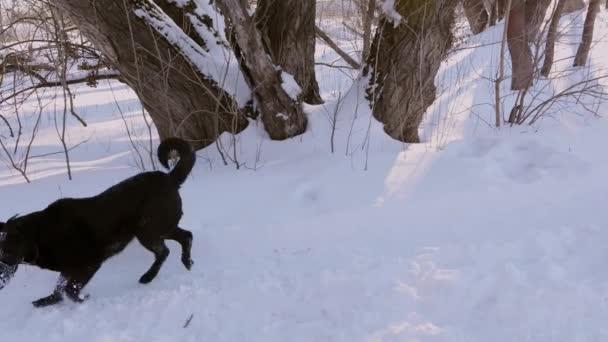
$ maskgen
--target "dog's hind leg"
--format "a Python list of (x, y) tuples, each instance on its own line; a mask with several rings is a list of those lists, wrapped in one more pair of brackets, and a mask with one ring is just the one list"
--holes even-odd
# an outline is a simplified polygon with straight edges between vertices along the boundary
[(99, 269), (102, 264), (93, 264), (65, 273), (65, 277), (67, 280), (65, 287), (65, 293), (71, 300), (75, 302), (80, 303), (86, 300), (89, 296), (82, 297), (80, 294), (81, 290), (85, 287)]
[(159, 236), (155, 237), (147, 236), (136, 236), (141, 244), (155, 255), (155, 260), (147, 272), (142, 275), (140, 279), (140, 283), (145, 284), (149, 283), (155, 278), (159, 271), (161, 267), (167, 258), (169, 254), (169, 250), (165, 244), (163, 239)]
[(191, 257), (191, 251), (193, 236), (191, 232), (187, 230), (181, 228), (177, 226), (167, 237), (167, 239), (173, 240), (177, 242), (181, 245), (182, 251), (181, 260), (185, 267), (190, 270), (193, 264)]
[(63, 274), (60, 274), (57, 284), (54, 291), (50, 296), (44, 297), (32, 302), (35, 307), (44, 307), (52, 305), (59, 303), (63, 301), (63, 292), (67, 283), (67, 281)]

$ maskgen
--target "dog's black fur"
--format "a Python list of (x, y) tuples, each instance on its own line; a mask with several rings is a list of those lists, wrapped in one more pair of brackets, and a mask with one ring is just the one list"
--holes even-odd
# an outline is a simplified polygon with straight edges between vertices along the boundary
[(135, 238), (147, 249), (155, 255), (155, 261), (140, 279), (140, 283), (148, 283), (154, 279), (169, 254), (164, 239), (175, 240), (181, 245), (182, 251), (181, 261), (189, 271), (193, 263), (190, 254), (192, 242), (192, 233), (177, 226), (182, 214), (182, 203), (178, 190), (189, 174), (195, 162), (195, 155), (189, 143), (177, 138), (170, 138), (163, 141), (158, 148), (158, 157), (162, 165), (169, 169), (168, 161), (170, 152), (176, 151), (181, 158), (171, 172), (145, 172), (125, 180), (93, 197), (76, 199), (70, 198), (59, 199), (43, 210), (10, 219), (5, 223), (0, 223), (0, 229), (6, 236), (0, 243), (0, 261), (8, 265), (29, 264), (60, 273), (59, 282), (52, 294), (33, 302), (36, 307), (51, 305), (62, 301), (64, 294), (76, 302), (82, 302), (81, 290), (95, 274), (105, 260), (119, 253)]

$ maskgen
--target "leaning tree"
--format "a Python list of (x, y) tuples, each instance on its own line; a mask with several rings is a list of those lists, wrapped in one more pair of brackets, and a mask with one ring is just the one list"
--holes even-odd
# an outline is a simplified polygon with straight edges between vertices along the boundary
[[(282, 52), (273, 51), (274, 40), (286, 38), (257, 28), (255, 18), (246, 7), (246, 0), (220, 0), (212, 2), (205, 0), (48, 0), (68, 16), (81, 32), (103, 53), (105, 61), (120, 74), (120, 79), (133, 89), (152, 118), (161, 138), (175, 135), (186, 139), (199, 149), (211, 143), (223, 132), (238, 133), (247, 126), (249, 116), (259, 113), (271, 139), (286, 139), (305, 132), (307, 121), (301, 105), (303, 100), (319, 101), (311, 60), (314, 56), (314, 10), (310, 13), (295, 11), (289, 13), (291, 20), (283, 24), (292, 41), (306, 41), (288, 63), (282, 60)], [(294, 93), (293, 86), (285, 87), (293, 75), (305, 94)]]

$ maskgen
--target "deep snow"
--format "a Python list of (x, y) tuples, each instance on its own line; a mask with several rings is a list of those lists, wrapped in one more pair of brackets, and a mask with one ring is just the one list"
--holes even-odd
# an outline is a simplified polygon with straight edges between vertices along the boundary
[[(92, 298), (81, 306), (67, 302), (55, 307), (35, 310), (29, 302), (51, 292), (58, 275), (24, 265), (0, 295), (0, 336), (3, 341), (420, 341), (478, 342), (547, 341), (607, 341), (608, 273), (603, 266), (608, 258), (608, 211), (604, 208), (608, 195), (608, 156), (605, 151), (608, 122), (589, 115), (580, 106), (563, 104), (539, 124), (495, 130), (484, 122), (493, 122), (492, 85), (499, 47), (488, 43), (500, 36), (502, 25), (464, 43), (443, 65), (437, 79), (440, 96), (428, 112), (422, 130), (426, 143), (408, 146), (388, 139), (365, 105), (362, 82), (350, 86), (354, 72), (318, 66), (318, 76), (326, 105), (306, 107), (312, 125), (306, 134), (286, 142), (271, 142), (255, 123), (235, 139), (239, 170), (232, 161), (225, 167), (215, 145), (199, 153), (197, 166), (183, 188), (184, 214), (181, 225), (194, 231), (194, 269), (188, 273), (178, 261), (179, 247), (170, 242), (172, 254), (157, 278), (148, 286), (136, 282), (152, 261), (152, 256), (135, 242), (120, 255), (107, 262), (85, 290)], [(77, 109), (90, 125), (82, 129), (72, 118), (69, 138), (72, 146), (89, 139), (71, 152), (75, 180), (67, 182), (62, 154), (33, 158), (30, 168), (31, 185), (9, 168), (0, 169), (0, 218), (35, 210), (62, 196), (90, 196), (139, 171), (118, 107), (124, 115), (148, 166), (146, 134), (139, 103), (123, 85), (105, 82), (96, 89), (82, 87), (75, 89)], [(539, 82), (535, 89), (561, 89), (573, 80), (606, 67), (606, 15), (599, 17), (591, 69), (574, 71), (566, 80)], [(37, 155), (59, 150), (53, 119), (46, 118), (34, 146)], [(566, 69), (579, 29), (575, 28), (559, 45), (558, 70)], [(319, 44), (317, 58), (328, 63), (337, 58), (327, 47)], [(231, 159), (234, 140), (225, 135), (221, 145)], [(335, 117), (336, 127), (332, 150), (331, 128)], [(341, 37), (342, 46), (350, 47), (349, 37)], [(596, 109), (600, 115), (607, 112), (605, 104)], [(27, 106), (33, 116), (37, 102)], [(44, 109), (53, 116), (53, 105)]]

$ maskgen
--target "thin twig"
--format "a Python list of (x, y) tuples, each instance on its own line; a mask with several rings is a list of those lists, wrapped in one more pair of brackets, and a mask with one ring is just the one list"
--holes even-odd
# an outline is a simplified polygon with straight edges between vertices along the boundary
[(184, 329), (188, 327), (190, 324), (193, 318), (194, 314), (191, 314), (187, 320), (183, 327)]

